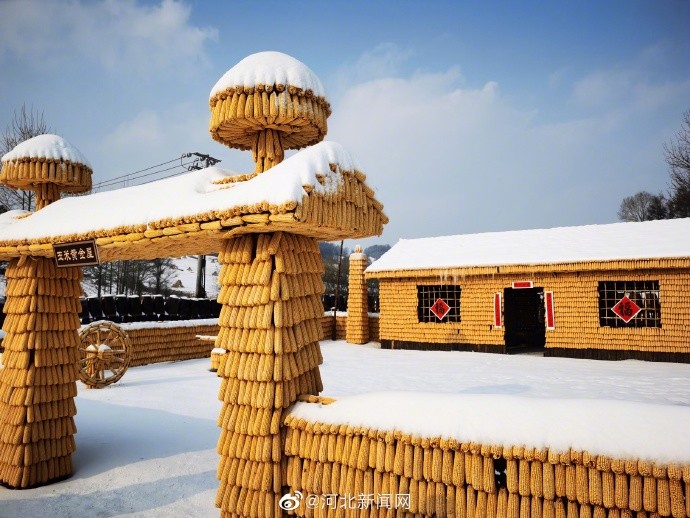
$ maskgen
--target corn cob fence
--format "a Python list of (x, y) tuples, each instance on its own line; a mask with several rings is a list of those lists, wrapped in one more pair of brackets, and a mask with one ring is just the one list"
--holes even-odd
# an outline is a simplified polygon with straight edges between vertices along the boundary
[[(563, 452), (519, 446), (500, 446), (416, 436), (398, 432), (310, 422), (287, 415), (283, 421), (286, 427), (284, 476), (290, 493), (298, 491), (311, 498), (314, 505), (300, 505), (296, 510), (297, 516), (408, 517), (574, 518), (665, 517), (684, 518), (690, 515), (690, 466), (658, 464), (630, 459), (616, 459), (573, 450)], [(368, 497), (366, 501), (347, 502), (348, 497), (361, 498), (361, 494)]]

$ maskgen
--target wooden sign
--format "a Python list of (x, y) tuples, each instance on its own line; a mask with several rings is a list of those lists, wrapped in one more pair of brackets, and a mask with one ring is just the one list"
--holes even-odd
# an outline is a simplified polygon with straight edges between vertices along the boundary
[(55, 260), (58, 267), (86, 266), (99, 265), (98, 251), (95, 239), (91, 240), (67, 243), (54, 244), (53, 247)]
[(533, 282), (531, 281), (516, 281), (512, 283), (512, 288), (515, 289), (520, 289), (533, 288)]

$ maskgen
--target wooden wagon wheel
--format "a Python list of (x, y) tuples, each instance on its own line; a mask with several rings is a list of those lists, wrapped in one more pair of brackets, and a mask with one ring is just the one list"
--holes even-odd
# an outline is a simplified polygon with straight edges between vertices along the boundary
[(131, 358), (131, 343), (127, 335), (122, 328), (109, 321), (97, 321), (83, 328), (80, 332), (79, 357), (79, 376), (82, 382), (90, 388), (102, 388), (117, 381), (123, 376), (129, 365)]

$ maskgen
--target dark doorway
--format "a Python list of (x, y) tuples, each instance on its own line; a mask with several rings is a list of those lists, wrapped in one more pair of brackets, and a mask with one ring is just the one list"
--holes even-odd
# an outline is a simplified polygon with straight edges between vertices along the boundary
[(545, 345), (545, 316), (543, 288), (526, 288), (522, 289), (506, 288), (504, 292), (504, 319), (506, 352), (511, 353), (543, 350)]

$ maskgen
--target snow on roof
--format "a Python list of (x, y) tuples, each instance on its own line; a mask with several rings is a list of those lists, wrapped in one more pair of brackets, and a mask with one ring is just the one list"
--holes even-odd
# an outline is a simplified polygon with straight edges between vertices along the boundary
[(90, 164), (79, 150), (63, 138), (57, 135), (51, 134), (44, 134), (29, 139), (17, 145), (9, 152), (2, 157), (2, 162), (8, 162), (25, 158), (45, 158), (57, 161), (68, 161), (72, 163), (79, 163), (91, 168)]
[(272, 51), (254, 53), (242, 60), (226, 72), (214, 86), (210, 94), (211, 99), (217, 94), (229, 88), (238, 86), (271, 85), (279, 84), (290, 85), (306, 90), (310, 90), (317, 96), (325, 97), (325, 91), (320, 81), (314, 72), (302, 62), (284, 53)]
[(568, 263), (612, 260), (690, 257), (690, 218), (629, 223), (621, 223), (459, 235), (406, 240), (402, 239), (380, 258), (367, 268), (368, 273), (389, 271), (510, 265)]
[[(357, 168), (354, 160), (342, 146), (333, 142), (322, 142), (301, 151), (265, 172), (245, 181), (221, 185), (214, 182), (238, 174), (218, 167), (212, 167), (141, 185), (83, 196), (67, 197), (53, 203), (29, 216), (21, 218), (23, 211), (13, 211), (0, 216), (0, 241), (26, 240), (46, 238), (143, 225), (169, 218), (173, 219), (264, 203), (277, 206), (290, 202), (300, 202), (305, 194), (304, 185), (312, 185), (317, 193), (336, 192), (342, 183), (342, 174), (330, 170), (329, 164), (334, 163), (342, 170), (352, 171)], [(323, 184), (316, 179), (317, 173), (324, 175)]]

